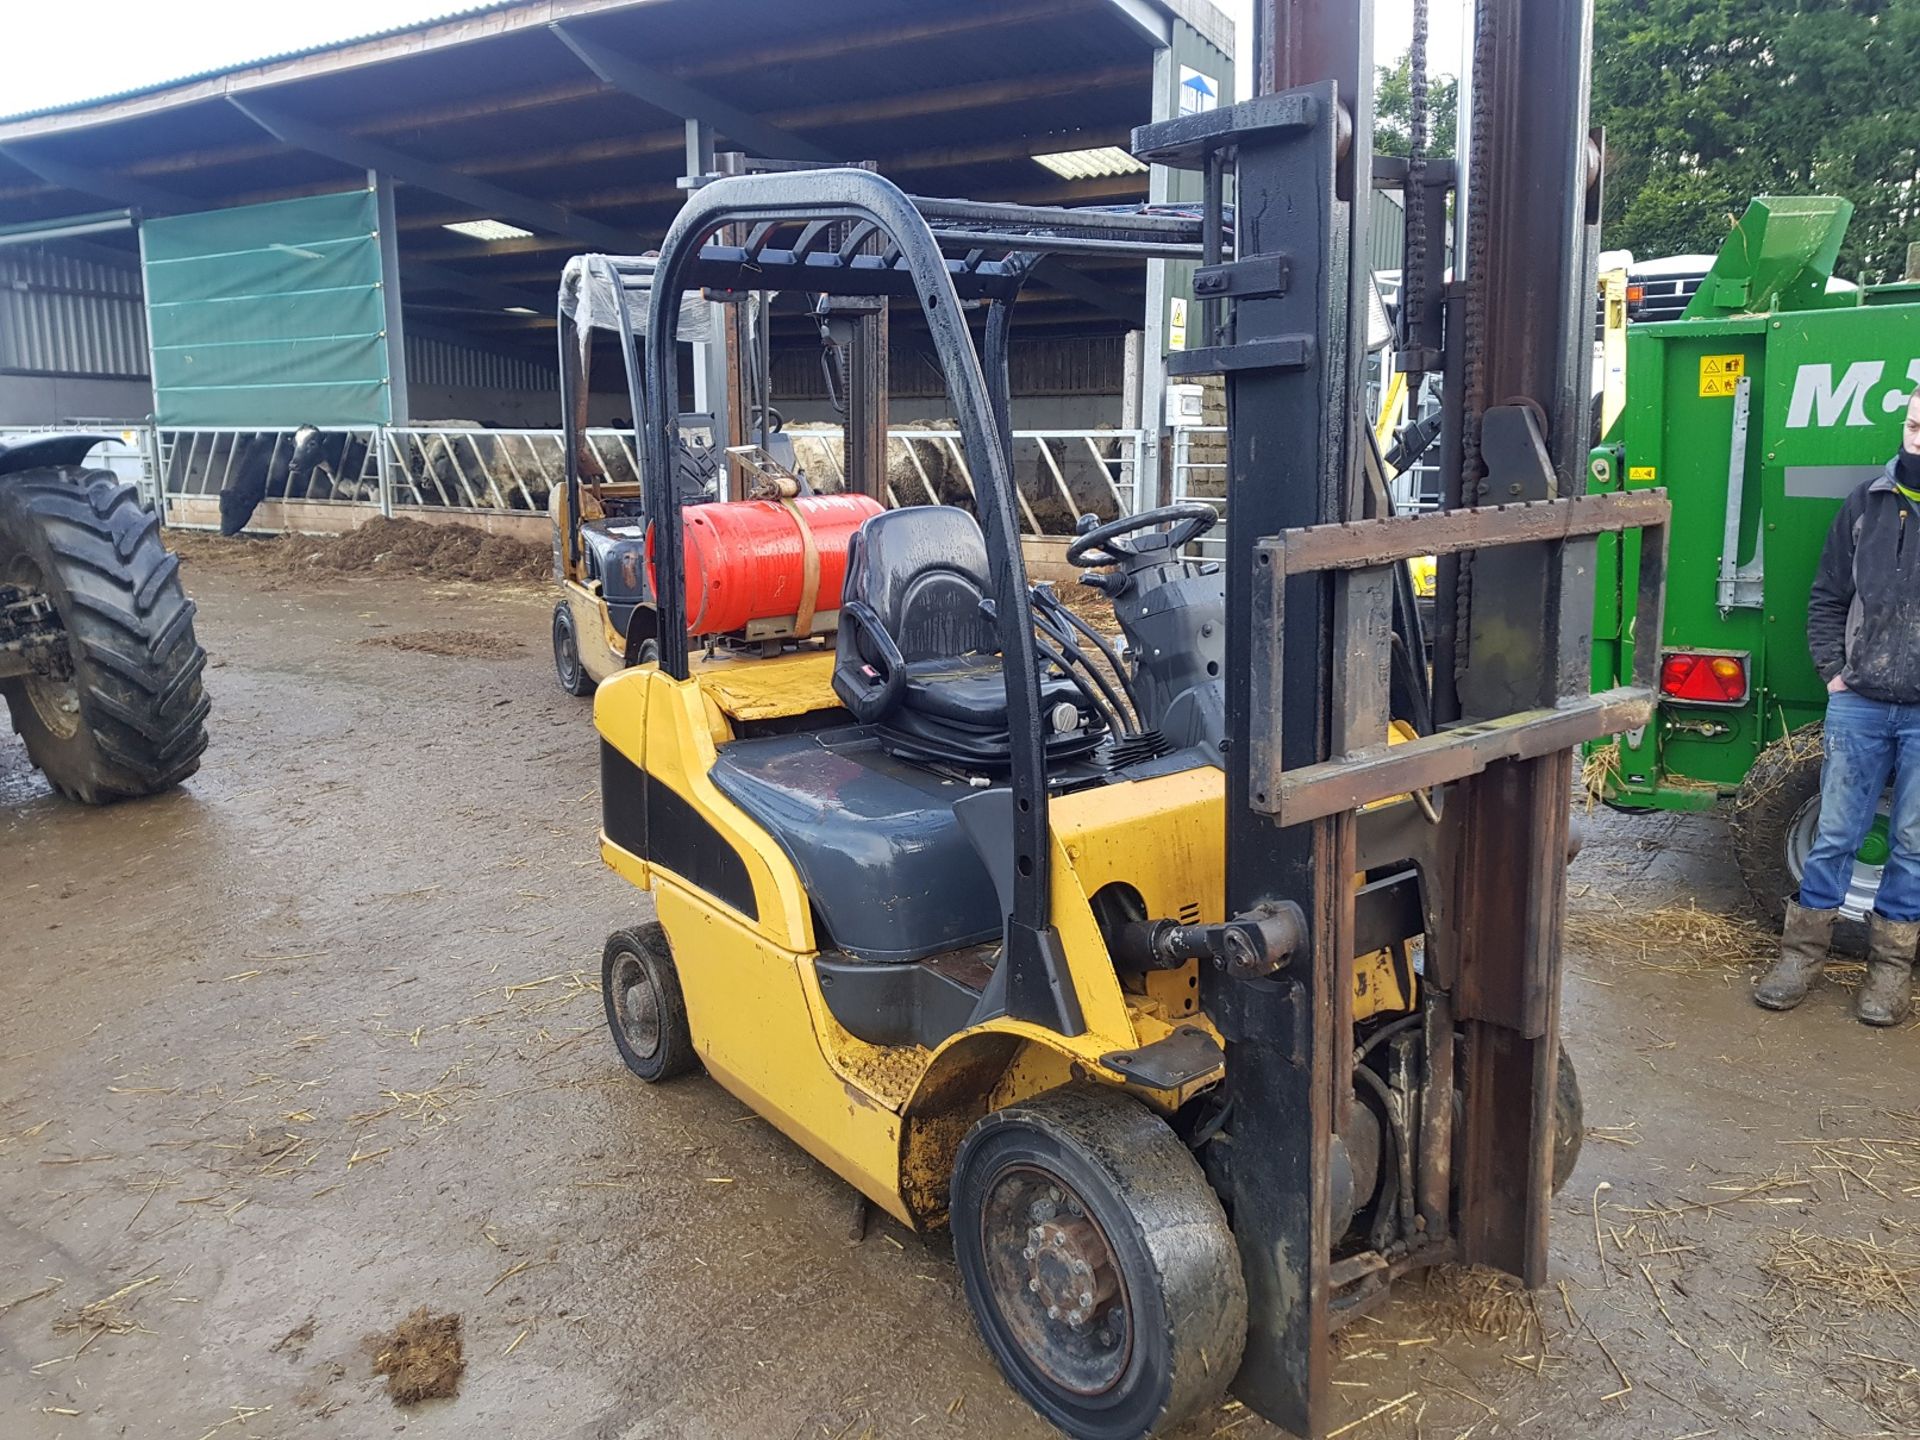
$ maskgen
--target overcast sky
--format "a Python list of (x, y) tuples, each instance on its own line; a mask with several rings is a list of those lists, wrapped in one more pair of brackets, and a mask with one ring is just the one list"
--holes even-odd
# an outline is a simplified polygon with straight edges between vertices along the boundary
[[(158, 83), (203, 71), (399, 26), (461, 8), (440, 0), (170, 0), (14, 0), (4, 6), (7, 78), (0, 90), (0, 113), (12, 114)], [(1436, 72), (1458, 72), (1464, 0), (1429, 0), (1432, 23), (1430, 66)], [(1376, 0), (1377, 53), (1383, 61), (1396, 57), (1407, 45), (1413, 0)], [(1253, 0), (1225, 0), (1245, 56)]]

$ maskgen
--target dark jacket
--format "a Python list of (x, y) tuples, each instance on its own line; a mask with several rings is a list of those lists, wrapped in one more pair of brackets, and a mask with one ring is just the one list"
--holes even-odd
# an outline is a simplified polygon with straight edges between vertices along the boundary
[(1825, 682), (1840, 674), (1850, 689), (1867, 698), (1894, 703), (1920, 703), (1920, 508), (1905, 499), (1894, 486), (1892, 460), (1881, 475), (1860, 486), (1846, 499), (1829, 532), (1808, 602), (1807, 638), (1814, 663)]

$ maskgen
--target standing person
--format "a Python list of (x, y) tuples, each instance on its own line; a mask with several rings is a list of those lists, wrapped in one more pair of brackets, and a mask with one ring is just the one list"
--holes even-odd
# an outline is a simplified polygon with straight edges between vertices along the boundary
[(1850, 494), (1830, 529), (1808, 603), (1808, 638), (1812, 658), (1828, 689), (1818, 834), (1805, 865), (1797, 901), (1788, 901), (1780, 957), (1754, 989), (1755, 1001), (1766, 1009), (1789, 1010), (1802, 1000), (1826, 962), (1834, 921), (1851, 877), (1854, 856), (1876, 817), (1881, 796), (1891, 782), (1890, 853), (1870, 916), (1867, 977), (1855, 996), (1854, 1014), (1867, 1025), (1890, 1026), (1903, 1022), (1911, 1011), (1911, 974), (1920, 933), (1920, 390), (1907, 404), (1901, 448), (1882, 473)]

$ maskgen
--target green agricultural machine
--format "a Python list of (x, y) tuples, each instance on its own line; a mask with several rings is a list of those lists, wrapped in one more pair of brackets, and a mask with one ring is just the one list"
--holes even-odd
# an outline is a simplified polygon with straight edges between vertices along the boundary
[[(1857, 288), (1831, 276), (1853, 206), (1828, 196), (1754, 199), (1681, 319), (1628, 328), (1625, 411), (1590, 457), (1590, 491), (1666, 487), (1673, 503), (1659, 705), (1651, 724), (1589, 754), (1589, 775), (1604, 801), (1623, 810), (1705, 810), (1731, 799), (1735, 856), (1755, 904), (1777, 922), (1815, 835), (1826, 692), (1808, 654), (1805, 607), (1825, 536), (1843, 499), (1897, 453), (1906, 398), (1920, 386), (1920, 284)], [(1625, 683), (1633, 668), (1633, 597), (1638, 565), (1638, 536), (1601, 538), (1593, 663), (1596, 688)], [(1870, 909), (1888, 847), (1884, 815), (1859, 851), (1844, 912), (1857, 918)]]

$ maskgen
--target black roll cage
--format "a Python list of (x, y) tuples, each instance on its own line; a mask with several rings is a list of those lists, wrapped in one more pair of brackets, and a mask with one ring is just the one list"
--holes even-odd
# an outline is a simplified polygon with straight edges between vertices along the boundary
[[(731, 292), (784, 289), (823, 294), (917, 299), (927, 323), (974, 479), (988, 552), (1012, 743), (1012, 903), (998, 975), (1006, 1014), (1072, 1034), (1083, 1030), (1050, 914), (1048, 794), (1043, 754), (1037, 662), (1012, 470), (1008, 351), (1014, 302), (1032, 270), (1052, 254), (1073, 254), (1190, 260), (1214, 259), (1198, 213), (1127, 208), (1080, 210), (910, 197), (885, 177), (859, 168), (720, 177), (693, 191), (665, 237), (652, 273), (652, 308), (645, 334), (644, 393), (636, 404), (645, 510), (653, 525), (661, 670), (681, 681), (689, 676), (681, 513), (671, 484), (679, 382), (673, 347), (684, 290)], [(961, 303), (989, 303), (983, 353), (977, 351)], [(707, 244), (717, 230), (742, 226), (741, 244)], [(634, 338), (622, 306), (622, 346), (630, 357)], [(800, 232), (781, 249), (772, 242), (796, 225)]]
[[(630, 295), (637, 292), (651, 293), (655, 261), (650, 257), (615, 257), (602, 254), (580, 255), (564, 277), (558, 305), (559, 387), (561, 400), (564, 477), (569, 519), (565, 541), (568, 572), (577, 572), (580, 565), (580, 473), (578, 447), (587, 428), (583, 409), (593, 331), (610, 329), (618, 339), (637, 441), (644, 430), (644, 395), (640, 353), (630, 307)], [(592, 287), (602, 285), (614, 300), (610, 313), (593, 307)], [(585, 328), (580, 324), (581, 296), (568, 285), (589, 287), (585, 303), (588, 320)]]

